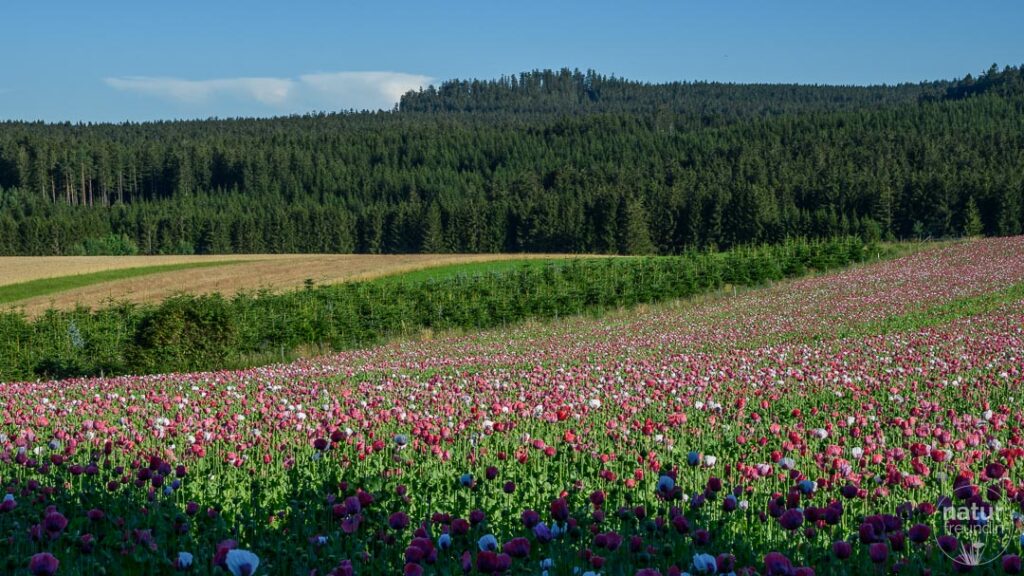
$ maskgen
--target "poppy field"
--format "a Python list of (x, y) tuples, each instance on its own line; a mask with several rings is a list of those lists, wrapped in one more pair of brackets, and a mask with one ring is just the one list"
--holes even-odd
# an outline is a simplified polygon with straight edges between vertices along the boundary
[(1018, 574), (1021, 570), (1024, 494), (1024, 237), (962, 241), (919, 251), (909, 256), (729, 295), (641, 308), (597, 318), (578, 317), (424, 341), (409, 341), (248, 370), (3, 384), (0, 388), (0, 574), (292, 574), (330, 576), (358, 574), (654, 575), (695, 574)]

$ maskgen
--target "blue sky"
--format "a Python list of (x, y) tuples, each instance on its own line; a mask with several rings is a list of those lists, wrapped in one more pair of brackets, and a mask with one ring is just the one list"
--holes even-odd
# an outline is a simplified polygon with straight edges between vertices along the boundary
[(215, 0), (59, 2), (33, 2), (11, 2), (0, 11), (4, 23), (0, 35), (0, 119), (63, 121), (111, 121), (273, 115), (354, 108), (389, 108), (404, 90), (450, 78), (487, 78), (539, 68), (577, 67), (644, 81), (694, 80), (862, 84), (944, 79), (982, 71), (992, 64), (1024, 64), (1024, 40), (1020, 35), (1024, 4), (1018, 1), (745, 1), (520, 1), (380, 2), (308, 1), (276, 2)]

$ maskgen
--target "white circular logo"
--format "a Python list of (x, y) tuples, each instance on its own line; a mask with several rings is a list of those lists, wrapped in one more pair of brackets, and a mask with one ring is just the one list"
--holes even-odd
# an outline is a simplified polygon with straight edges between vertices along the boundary
[(940, 549), (949, 558), (958, 564), (966, 566), (980, 566), (1000, 559), (1014, 538), (1016, 533), (1011, 509), (1003, 504), (1004, 497), (1001, 484), (995, 480), (981, 486), (960, 480), (954, 486), (953, 497), (940, 500), (941, 527), (936, 533), (936, 539)]

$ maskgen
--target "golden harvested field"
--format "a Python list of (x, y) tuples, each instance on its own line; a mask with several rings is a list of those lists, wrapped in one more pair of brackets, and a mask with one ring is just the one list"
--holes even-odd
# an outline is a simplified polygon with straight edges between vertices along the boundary
[(217, 255), (213, 256), (26, 256), (0, 257), (0, 286), (47, 278), (99, 272), (110, 270), (176, 264), (240, 260), (265, 260), (290, 257), (285, 255)]
[(307, 279), (323, 284), (365, 279), (437, 266), (488, 261), (567, 257), (554, 254), (498, 254), (444, 255), (422, 254), (400, 255), (330, 255), (269, 255), (44, 257), (0, 257), (0, 286), (15, 284), (36, 280), (100, 272), (108, 270), (191, 263), (206, 263), (224, 261), (224, 265), (166, 271), (93, 284), (56, 293), (26, 299), (1, 307), (22, 309), (30, 316), (39, 315), (48, 308), (68, 309), (78, 304), (95, 307), (111, 300), (139, 302), (157, 301), (178, 293), (203, 294), (217, 292), (227, 295), (266, 288), (275, 291), (300, 288)]

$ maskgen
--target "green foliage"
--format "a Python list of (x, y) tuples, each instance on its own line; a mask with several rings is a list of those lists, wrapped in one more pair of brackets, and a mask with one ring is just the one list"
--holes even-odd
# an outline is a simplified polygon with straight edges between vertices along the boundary
[(876, 243), (882, 241), (882, 228), (878, 222), (870, 218), (866, 218), (861, 221), (861, 226), (860, 235), (863, 240), (868, 243)]
[(117, 256), (130, 255), (135, 255), (139, 252), (138, 247), (134, 240), (124, 233), (119, 234), (110, 234), (101, 238), (89, 238), (84, 241), (82, 247), (82, 254), (91, 256), (96, 255), (113, 255)]
[(965, 210), (964, 221), (964, 227), (963, 231), (964, 235), (970, 237), (980, 236), (984, 233), (983, 223), (981, 219), (980, 213), (973, 197), (969, 197)]
[(235, 346), (237, 333), (231, 308), (228, 302), (218, 295), (196, 297), (184, 295), (170, 298), (143, 316), (135, 331), (126, 353), (128, 365), (135, 371), (148, 373), (196, 370), (221, 366)]
[(421, 251), (425, 253), (443, 253), (447, 251), (444, 244), (442, 219), (439, 205), (436, 202), (431, 204), (425, 217), (424, 226), (424, 233)]
[(295, 292), (242, 294), (229, 300), (218, 296), (176, 296), (156, 306), (121, 305), (97, 310), (51, 311), (31, 322), (18, 313), (0, 314), (0, 380), (46, 377), (223, 369), (286, 359), (299, 349), (336, 350), (364, 346), (395, 337), (415, 335), (424, 330), (459, 330), (495, 327), (530, 319), (547, 319), (688, 297), (731, 286), (752, 286), (816, 270), (828, 270), (864, 260), (872, 253), (858, 237), (825, 240), (789, 240), (781, 244), (737, 248), (726, 252), (692, 251), (669, 257), (584, 258), (451, 267), (432, 277), (421, 273), (329, 286), (309, 285)]
[(169, 255), (192, 255), (196, 253), (192, 242), (186, 239), (181, 239), (164, 249), (161, 253)]
[(624, 212), (625, 223), (622, 227), (624, 236), (621, 249), (622, 254), (650, 254), (655, 253), (656, 249), (651, 239), (649, 222), (647, 212), (641, 199), (628, 200)]
[(401, 98), (399, 108), (403, 113), (448, 114), (456, 113), (537, 115), (630, 112), (645, 112), (651, 114), (655, 130), (673, 131), (675, 115), (697, 116), (706, 124), (728, 122), (736, 118), (865, 107), (912, 101), (927, 96), (940, 98), (946, 85), (937, 83), (893, 86), (803, 86), (788, 84), (760, 84), (742, 85), (711, 82), (673, 82), (655, 85), (602, 75), (594, 71), (563, 70), (538, 70), (491, 80), (448, 80), (439, 86), (408, 93)]

